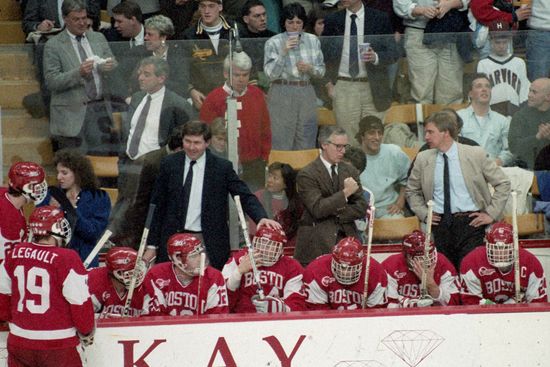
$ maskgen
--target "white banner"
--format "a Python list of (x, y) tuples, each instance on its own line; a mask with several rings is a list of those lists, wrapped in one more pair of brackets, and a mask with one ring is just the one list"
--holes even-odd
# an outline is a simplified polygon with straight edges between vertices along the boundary
[[(187, 318), (182, 317), (108, 321), (100, 319), (94, 345), (85, 350), (87, 366), (123, 367), (202, 366), (251, 367), (267, 366), (298, 367), (312, 366), (335, 367), (479, 367), (529, 367), (550, 366), (550, 305), (507, 305), (503, 306), (433, 308), (425, 310), (411, 309), (397, 311), (381, 310), (300, 313), (275, 316), (271, 319), (261, 315), (236, 315)], [(5, 365), (6, 353), (3, 349), (0, 357)], [(5, 332), (0, 335), (5, 347)]]

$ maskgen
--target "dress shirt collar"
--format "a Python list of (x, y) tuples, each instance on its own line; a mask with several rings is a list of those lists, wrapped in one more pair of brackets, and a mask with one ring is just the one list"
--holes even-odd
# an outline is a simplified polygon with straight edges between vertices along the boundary
[(150, 96), (151, 96), (151, 99), (154, 100), (157, 98), (164, 96), (166, 88), (164, 86), (156, 92), (152, 93), (153, 94), (146, 93), (145, 97)]
[(348, 18), (353, 14), (357, 15), (357, 17), (356, 21), (360, 20), (358, 19), (363, 19), (364, 17), (365, 10), (364, 9), (364, 5), (361, 5), (361, 8), (355, 13), (352, 12), (348, 9), (346, 9), (346, 17)]
[[(196, 163), (195, 166), (203, 168), (204, 166), (205, 168), (206, 156), (206, 149), (205, 151), (200, 157), (196, 159)], [(186, 154), (185, 161), (186, 168), (189, 164), (190, 164), (191, 160)]]
[[(320, 156), (320, 158), (323, 164), (326, 168), (329, 174), (330, 177), (331, 175), (331, 166), (334, 164), (329, 162), (322, 156), (322, 150)], [(336, 172), (338, 172), (338, 164), (336, 164)]]
[[(73, 34), (66, 28), (67, 33), (71, 39), (77, 42), (78, 42), (76, 38), (77, 36)], [(81, 38), (82, 36), (81, 40), (87, 39), (86, 34), (86, 32), (81, 35)]]
[(443, 159), (443, 154), (446, 154), (449, 159), (453, 158), (458, 158), (458, 146), (456, 142), (454, 140), (451, 146), (446, 153), (438, 150), (438, 155), (442, 157), (440, 158)]
[(238, 93), (238, 92), (233, 90), (228, 84), (226, 81), (223, 86), (224, 91), (229, 95), (233, 95), (236, 97), (241, 97), (245, 95), (247, 91), (247, 87), (242, 93)]

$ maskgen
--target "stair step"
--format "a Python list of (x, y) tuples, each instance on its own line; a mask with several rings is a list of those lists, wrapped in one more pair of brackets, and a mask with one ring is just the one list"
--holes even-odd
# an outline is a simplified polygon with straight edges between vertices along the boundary
[(32, 64), (32, 56), (30, 47), (26, 49), (17, 47), (15, 50), (13, 47), (0, 47), (0, 80), (34, 80), (36, 79), (34, 66)]
[(22, 104), (23, 97), (29, 94), (34, 93), (39, 91), (39, 85), (37, 81), (32, 80), (28, 80), (10, 81), (0, 80), (0, 90), (5, 91), (2, 93), (0, 93), (0, 105), (5, 109), (20, 109), (23, 107)]
[(0, 20), (10, 20), (12, 21), (21, 20), (22, 18), (20, 7), (19, 3), (14, 0), (0, 0)]
[(53, 159), (53, 153), (49, 137), (47, 135), (43, 137), (25, 137), (11, 138), (5, 137), (2, 139), (3, 151), (3, 165), (10, 165), (15, 162), (22, 161), (32, 161), (42, 165), (52, 165)]
[(25, 35), (22, 29), (21, 21), (0, 21), (0, 44), (23, 44), (25, 41)]
[(47, 118), (36, 119), (31, 116), (24, 110), (2, 110), (2, 114), (1, 118), (2, 124), (2, 136), (5, 138), (32, 137), (37, 137), (39, 138), (49, 136), (49, 127)]

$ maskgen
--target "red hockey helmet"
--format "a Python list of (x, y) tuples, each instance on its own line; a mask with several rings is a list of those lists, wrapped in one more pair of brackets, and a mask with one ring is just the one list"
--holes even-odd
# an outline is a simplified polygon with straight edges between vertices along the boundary
[[(424, 257), (424, 246), (426, 239), (425, 235), (422, 231), (416, 230), (411, 233), (405, 236), (402, 241), (402, 251), (405, 256), (410, 267), (412, 267), (411, 262), (414, 259), (418, 259), (422, 260)], [(427, 262), (428, 267), (432, 266), (436, 263), (437, 259), (437, 252), (433, 241), (430, 241), (428, 253), (428, 257)]]
[(12, 165), (8, 174), (8, 183), (10, 188), (15, 191), (22, 194), (24, 197), (37, 203), (43, 202), (47, 194), (47, 184), (45, 180), (45, 172), (41, 166), (33, 162), (19, 162)]
[(188, 275), (193, 276), (198, 275), (200, 270), (198, 266), (192, 269), (188, 269), (188, 259), (198, 256), (205, 251), (204, 247), (200, 239), (189, 233), (177, 233), (168, 238), (167, 246), (168, 254), (173, 264)]
[(135, 267), (137, 256), (137, 251), (128, 247), (112, 247), (107, 253), (105, 259), (106, 266), (109, 272), (120, 282), (125, 285), (126, 288), (129, 288), (135, 269), (137, 270), (136, 283), (135, 287), (139, 287), (143, 281), (146, 271), (146, 265), (142, 262), (142, 266)]
[(51, 235), (60, 241), (64, 248), (70, 241), (72, 235), (70, 225), (61, 209), (51, 206), (44, 206), (35, 209), (29, 217), (29, 225), (31, 237), (31, 241), (33, 236), (47, 236)]
[(362, 271), (364, 254), (362, 245), (360, 241), (353, 237), (346, 237), (338, 242), (338, 243), (334, 248), (332, 254), (331, 268), (334, 276), (339, 283), (346, 285), (354, 284), (358, 281)]
[(485, 236), (485, 242), (487, 254), (487, 258), (490, 264), (496, 267), (501, 268), (507, 267), (513, 264), (514, 259), (513, 248), (513, 226), (504, 222), (496, 222), (487, 229)]
[(254, 249), (260, 253), (262, 266), (272, 266), (279, 260), (283, 253), (283, 249), (287, 242), (287, 237), (283, 230), (262, 226), (257, 230), (253, 240)]

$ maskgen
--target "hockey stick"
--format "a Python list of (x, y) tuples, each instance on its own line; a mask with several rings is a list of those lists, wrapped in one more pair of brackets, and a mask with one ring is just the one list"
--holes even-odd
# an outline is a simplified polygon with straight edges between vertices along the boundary
[[(365, 270), (364, 287), (362, 308), (365, 309), (367, 308), (368, 288), (369, 279), (370, 263), (370, 258), (372, 243), (373, 232), (375, 213), (375, 206), (371, 204), (370, 209), (370, 214), (368, 220), (367, 250)], [(370, 202), (374, 202), (373, 198)]]
[(519, 246), (518, 230), (517, 215), (517, 194), (516, 190), (511, 192), (512, 202), (512, 216), (513, 238), (514, 267), (515, 300), (517, 304), (521, 302), (520, 271)]
[(136, 285), (138, 269), (142, 260), (143, 254), (145, 249), (150, 227), (152, 221), (156, 206), (155, 204), (150, 204), (143, 231), (134, 268), (130, 284), (128, 290), (128, 292), (123, 312), (123, 316), (129, 316), (130, 306), (133, 296)]
[(97, 243), (83, 263), (85, 268), (87, 269), (93, 260), (103, 247), (105, 244), (109, 239), (112, 234), (112, 232), (111, 231), (107, 229), (100, 238)]
[(428, 260), (429, 254), (429, 250), (431, 239), (433, 215), (433, 201), (429, 200), (427, 204), (428, 210), (427, 218), (426, 223), (426, 229), (424, 247), (424, 251), (422, 267), (421, 285), (420, 289), (421, 293), (421, 298), (428, 298), (427, 282)]
[(253, 247), (251, 243), (247, 224), (242, 207), (240, 199), (240, 196), (236, 195), (234, 199), (238, 213), (240, 223), (242, 228), (246, 246), (247, 247), (251, 265), (252, 269), (253, 275), (254, 280), (257, 286), (257, 292), (260, 300), (265, 300), (265, 294), (260, 282), (260, 275), (258, 270), (256, 264), (254, 257), (254, 251)]
[(201, 251), (200, 255), (199, 276), (198, 282), (197, 299), (198, 306), (197, 311), (197, 315), (199, 315), (202, 313), (201, 294), (201, 287), (205, 269), (206, 257), (206, 253)]

